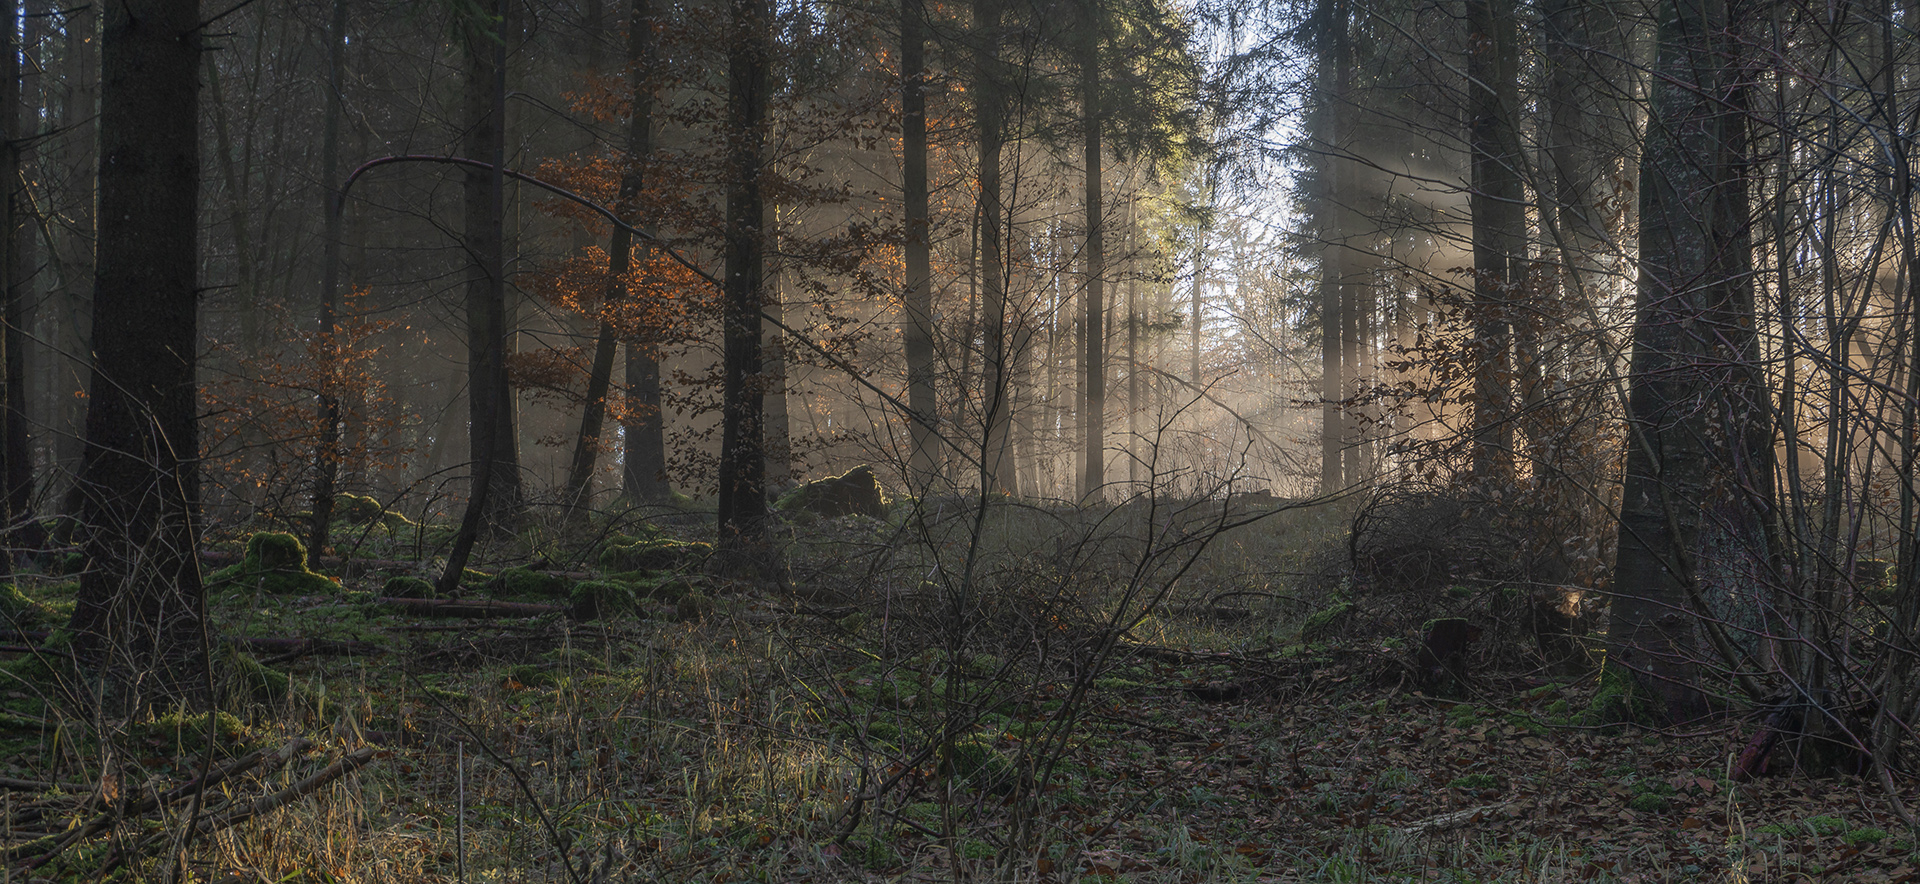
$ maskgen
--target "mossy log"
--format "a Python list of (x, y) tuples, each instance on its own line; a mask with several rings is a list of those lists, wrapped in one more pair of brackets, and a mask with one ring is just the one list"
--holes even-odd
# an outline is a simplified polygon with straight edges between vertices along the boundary
[(450, 600), (377, 597), (375, 603), (400, 612), (417, 616), (473, 618), (477, 619), (530, 617), (569, 612), (569, 606), (547, 604), (482, 600)]

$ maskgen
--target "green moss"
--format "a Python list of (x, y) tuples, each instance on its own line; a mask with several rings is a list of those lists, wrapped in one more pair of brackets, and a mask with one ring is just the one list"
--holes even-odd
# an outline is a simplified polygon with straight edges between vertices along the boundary
[(1641, 793), (1632, 797), (1627, 804), (1630, 809), (1643, 812), (1664, 812), (1670, 807), (1670, 801), (1668, 797), (1651, 793)]
[(1872, 844), (1885, 840), (1890, 834), (1883, 829), (1872, 827), (1863, 827), (1845, 832), (1841, 837), (1846, 843), (1855, 845)]
[(891, 846), (883, 840), (875, 837), (861, 836), (854, 836), (847, 839), (841, 855), (847, 860), (873, 870), (893, 868), (900, 865), (900, 858)]
[(54, 576), (64, 576), (78, 574), (84, 571), (88, 564), (88, 557), (82, 552), (68, 552), (55, 557), (47, 566), (47, 573)]
[(422, 578), (411, 576), (393, 576), (384, 583), (380, 594), (387, 597), (421, 599), (430, 599), (438, 597), (437, 587), (432, 582)]
[(878, 519), (886, 519), (890, 504), (889, 495), (870, 466), (863, 465), (854, 468), (842, 475), (807, 482), (781, 495), (774, 504), (775, 509), (784, 513), (808, 512), (818, 516), (831, 518), (855, 515), (863, 515)]
[(1660, 719), (1661, 707), (1657, 698), (1649, 696), (1632, 672), (1615, 663), (1602, 666), (1598, 690), (1586, 710), (1577, 718), (1581, 726), (1594, 727), (1635, 723), (1655, 723)]
[(1355, 610), (1355, 606), (1350, 600), (1336, 599), (1333, 603), (1309, 616), (1300, 628), (1300, 637), (1303, 642), (1312, 642), (1321, 641), (1334, 635), (1350, 620)]
[(1449, 788), (1468, 790), (1484, 790), (1498, 787), (1499, 783), (1497, 778), (1488, 774), (1469, 774), (1454, 779), (1447, 784)]
[(282, 702), (293, 693), (292, 678), (286, 673), (266, 666), (247, 654), (234, 652), (227, 655), (222, 675), (228, 680), (233, 695), (248, 702), (270, 704)]
[(506, 596), (544, 599), (567, 598), (573, 587), (573, 581), (559, 576), (547, 574), (521, 567), (511, 567), (500, 572), (492, 584), (497, 594)]
[(222, 711), (190, 716), (177, 710), (133, 726), (129, 730), (129, 739), (144, 745), (146, 749), (180, 756), (204, 749), (211, 719), (215, 748), (226, 753), (235, 753), (252, 740), (252, 734), (240, 719), (230, 713)]
[(1849, 827), (1843, 819), (1829, 815), (1823, 815), (1810, 818), (1804, 821), (1806, 827), (1821, 836), (1829, 836), (1838, 835), (1848, 831)]
[(634, 540), (623, 544), (610, 544), (602, 550), (598, 561), (603, 571), (613, 572), (659, 571), (697, 568), (713, 553), (712, 544), (660, 538)]
[(249, 537), (243, 559), (237, 564), (215, 572), (207, 578), (210, 587), (233, 585), (248, 589), (257, 588), (273, 594), (331, 594), (340, 591), (339, 583), (306, 568), (306, 549), (296, 536), (280, 532), (258, 532)]
[(353, 524), (365, 524), (380, 518), (386, 510), (376, 498), (348, 493), (342, 493), (335, 497), (335, 512), (339, 518)]
[(517, 664), (509, 667), (505, 674), (505, 678), (518, 683), (526, 687), (544, 687), (553, 685), (556, 680), (554, 675), (550, 669), (536, 664)]
[(619, 581), (582, 581), (572, 586), (568, 597), (572, 615), (575, 619), (588, 620), (600, 619), (632, 613), (638, 609), (639, 595), (630, 583)]
[(1005, 791), (1013, 786), (1017, 773), (1015, 764), (995, 747), (991, 737), (984, 735), (974, 735), (951, 741), (939, 751), (941, 772), (987, 791)]
[(14, 584), (0, 585), (0, 626), (22, 629), (36, 628), (51, 622), (54, 612), (50, 606), (28, 597)]

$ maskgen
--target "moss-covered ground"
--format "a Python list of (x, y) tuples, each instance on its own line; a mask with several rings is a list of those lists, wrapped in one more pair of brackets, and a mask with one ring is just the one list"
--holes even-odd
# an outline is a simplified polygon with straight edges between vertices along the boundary
[[(266, 653), (226, 663), (218, 759), (304, 737), (314, 746), (266, 778), (243, 777), (223, 788), (239, 801), (283, 788), (359, 746), (378, 746), (374, 764), (266, 816), (195, 839), (182, 880), (239, 882), (562, 881), (860, 881), (1901, 881), (1920, 875), (1920, 845), (1867, 781), (1790, 775), (1734, 784), (1725, 775), (1747, 725), (1734, 717), (1676, 733), (1581, 725), (1599, 687), (1595, 676), (1548, 679), (1484, 646), (1466, 701), (1429, 699), (1402, 684), (1424, 618), (1348, 592), (1304, 599), (1273, 573), (1312, 570), (1302, 550), (1335, 532), (1335, 522), (1280, 517), (1218, 537), (1164, 598), (1131, 596), (1120, 558), (1059, 548), (1043, 514), (1008, 512), (995, 530), (999, 553), (974, 585), (956, 586), (910, 554), (898, 521), (833, 519), (786, 536), (793, 576), (786, 586), (732, 582), (699, 574), (690, 557), (645, 574), (595, 567), (635, 563), (606, 549), (698, 540), (691, 530), (606, 530), (596, 546), (498, 549), (467, 580), (466, 597), (549, 602), (567, 610), (519, 620), (427, 620), (376, 603), (399, 573), (343, 568), (306, 592), (277, 592), (243, 579), (212, 588), (209, 602), (220, 636), (321, 638), (360, 643), (357, 655)], [(14, 646), (0, 657), (0, 776), (44, 784), (7, 793), (8, 844), (24, 844), (92, 816), (102, 792), (150, 794), (189, 780), (206, 758), (206, 720), (180, 716), (100, 727), (49, 681), (62, 667), (57, 643), (38, 659)], [(182, 805), (110, 829), (13, 880), (164, 880), (172, 853), (157, 848), (117, 862), (119, 844), (166, 845), (190, 812)], [(71, 583), (27, 575), (12, 606), (53, 622), (71, 606)]]

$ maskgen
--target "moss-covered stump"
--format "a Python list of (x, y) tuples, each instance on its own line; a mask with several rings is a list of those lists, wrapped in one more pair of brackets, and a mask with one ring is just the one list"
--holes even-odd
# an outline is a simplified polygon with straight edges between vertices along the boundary
[(249, 537), (243, 561), (209, 575), (208, 584), (212, 587), (235, 585), (258, 588), (274, 594), (313, 594), (338, 592), (340, 587), (337, 582), (306, 567), (306, 549), (296, 536), (280, 532), (260, 532)]
[(496, 596), (516, 598), (567, 599), (576, 581), (560, 576), (517, 566), (504, 569), (488, 583), (487, 589)]
[(402, 575), (391, 577), (384, 583), (380, 594), (387, 597), (416, 599), (430, 599), (439, 598), (435, 583), (420, 577)]
[(610, 572), (689, 570), (699, 568), (714, 551), (711, 543), (680, 541), (667, 538), (643, 538), (611, 543), (602, 550), (598, 561), (602, 570)]
[(349, 493), (336, 495), (334, 511), (339, 518), (352, 525), (378, 524), (389, 532), (415, 527), (416, 523), (402, 514), (390, 511), (377, 498)]
[(829, 518), (857, 515), (863, 515), (883, 520), (888, 516), (889, 496), (870, 466), (861, 465), (840, 476), (820, 479), (803, 484), (781, 496), (775, 503), (775, 509), (789, 513), (806, 513)]
[(611, 580), (583, 581), (573, 585), (570, 594), (570, 617), (580, 620), (598, 620), (636, 612), (639, 607), (639, 594), (631, 583)]

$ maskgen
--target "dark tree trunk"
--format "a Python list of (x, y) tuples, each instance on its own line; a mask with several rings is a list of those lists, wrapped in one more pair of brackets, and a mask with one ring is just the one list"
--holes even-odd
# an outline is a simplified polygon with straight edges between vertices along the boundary
[[(334, 0), (328, 39), (329, 61), (321, 177), (325, 217), (318, 333), (322, 341), (330, 341), (335, 333), (342, 245), (343, 194), (339, 190), (341, 182), (339, 153), (346, 16), (346, 0)], [(311, 506), (311, 531), (308, 544), (309, 567), (316, 568), (328, 544), (339, 467), (342, 456), (340, 441), (341, 408), (335, 391), (323, 390), (320, 395), (319, 410), (320, 437), (315, 452), (315, 481)]]
[(1017, 497), (1020, 493), (1016, 463), (1012, 451), (1013, 369), (1007, 319), (1006, 270), (1003, 256), (1002, 229), (1001, 157), (1005, 140), (1004, 108), (1000, 85), (999, 32), (1002, 26), (1002, 0), (974, 0), (975, 53), (973, 90), (979, 169), (979, 269), (983, 307), (983, 409), (986, 433), (981, 483), (983, 492), (1004, 492)]
[(909, 422), (910, 443), (909, 472), (914, 493), (924, 493), (935, 486), (942, 459), (937, 451), (938, 439), (931, 426), (937, 418), (931, 277), (931, 246), (925, 89), (925, 0), (902, 0), (901, 15), (902, 132), (906, 239), (904, 247), (905, 287), (903, 294), (902, 337), (907, 368), (908, 406), (914, 412)]
[(1757, 417), (1766, 413), (1756, 369), (1747, 189), (1746, 72), (1740, 69), (1744, 48), (1726, 0), (1668, 0), (1661, 7), (1649, 126), (1640, 172), (1640, 271), (1628, 405), (1629, 440), (1606, 665), (1635, 680), (1662, 704), (1668, 721), (1690, 720), (1706, 710), (1698, 668), (1705, 653), (1735, 658), (1727, 621), (1744, 619), (1752, 610), (1750, 594), (1766, 583), (1758, 570), (1767, 560), (1757, 489), (1765, 489), (1766, 437)]
[(1335, 0), (1321, 0), (1318, 34), (1322, 102), (1316, 116), (1317, 133), (1315, 137), (1324, 152), (1316, 219), (1321, 239), (1319, 252), (1320, 348), (1321, 377), (1320, 494), (1336, 494), (1351, 481), (1344, 464), (1346, 375), (1343, 371), (1343, 318), (1347, 312), (1346, 289), (1348, 218), (1342, 208), (1349, 196), (1343, 189), (1347, 84), (1350, 61), (1346, 4)]
[(1080, 67), (1083, 114), (1084, 207), (1086, 214), (1086, 280), (1083, 323), (1085, 343), (1086, 396), (1083, 418), (1085, 429), (1083, 456), (1082, 499), (1088, 502), (1098, 502), (1104, 495), (1104, 420), (1106, 395), (1104, 278), (1106, 272), (1104, 248), (1105, 237), (1102, 201), (1103, 178), (1102, 111), (1099, 92), (1101, 76), (1096, 14), (1092, 8), (1092, 0), (1086, 0), (1085, 24), (1087, 45), (1083, 47)]
[(1492, 480), (1511, 475), (1513, 448), (1509, 303), (1515, 296), (1524, 259), (1525, 215), (1519, 171), (1520, 151), (1518, 127), (1516, 13), (1512, 0), (1467, 0), (1468, 44), (1467, 68), (1470, 114), (1471, 184), (1470, 204), (1474, 268), (1473, 308), (1476, 357), (1471, 470), (1476, 477)]
[(766, 0), (730, 0), (728, 125), (729, 143), (723, 326), (723, 390), (718, 510), (719, 541), (731, 567), (750, 572), (765, 569), (766, 502), (763, 442), (762, 319), (764, 276), (764, 205), (760, 180), (764, 169), (767, 110), (770, 14)]
[[(22, 153), (27, 142), (22, 127), (21, 99), (24, 91), (20, 76), (18, 35), (20, 26), (19, 3), (9, 2), (0, 20), (6, 22), (6, 35), (0, 42), (7, 54), (0, 61), (0, 128), (5, 131), (4, 157), (7, 186), (4, 201), (5, 218), (0, 221), (0, 286), (4, 288), (6, 327), (0, 338), (0, 368), (5, 371), (4, 384), (0, 384), (0, 480), (7, 484), (0, 492), (0, 529), (12, 544), (18, 540), (13, 529), (15, 518), (27, 515), (31, 488), (31, 452), (25, 445), (23, 340), (21, 334), (25, 317), (25, 293), (30, 257), (25, 194), (20, 190)], [(11, 553), (0, 549), (0, 579), (12, 578)]]
[(509, 533), (517, 527), (522, 504), (512, 399), (505, 363), (509, 335), (504, 270), (505, 39), (510, 0), (498, 0), (495, 22), (484, 21), (476, 7), (464, 23), (466, 61), (464, 150), (470, 158), (493, 164), (491, 169), (470, 168), (465, 174), (463, 243), (474, 264), (469, 276), (466, 293), (469, 372), (469, 455), (475, 465), (487, 460), (491, 487), (485, 496), (472, 489), (473, 498), (487, 502), (480, 522), (489, 533)]
[[(661, 410), (661, 373), (657, 354), (647, 341), (629, 340), (626, 347), (625, 376), (627, 403), (626, 422), (623, 428), (625, 454), (623, 489), (635, 501), (653, 503), (665, 501), (672, 495), (666, 478), (664, 416)], [(631, 100), (625, 170), (622, 182), (623, 202), (637, 198), (642, 186), (642, 162), (652, 150), (653, 84), (650, 79), (650, 67), (657, 58), (651, 0), (633, 0), (630, 18), (628, 54)], [(613, 251), (617, 254), (621, 234), (617, 230)]]
[[(30, 198), (20, 183), (31, 145), (25, 128), (29, 113), (16, 36), (20, 33), (18, 1), (8, 0), (7, 58), (0, 62), (0, 78), (9, 94), (0, 97), (8, 146), (6, 160), (9, 169), (5, 225), (7, 234), (5, 322), (4, 349), (6, 378), (5, 451), (5, 521), (0, 521), (15, 545), (39, 545), (43, 538), (31, 513), (34, 480), (32, 451), (27, 411), (26, 332), (31, 326), (29, 285), (35, 271)], [(10, 563), (0, 563), (10, 573)]]
[(195, 355), (199, 342), (196, 325), (197, 258), (199, 8), (196, 0), (127, 0), (108, 5), (102, 44), (100, 211), (93, 325), (95, 362), (79, 485), (88, 565), (71, 620), (77, 656), (105, 678), (110, 712), (123, 715), (162, 699), (205, 698), (205, 609), (195, 547), (198, 502)]

